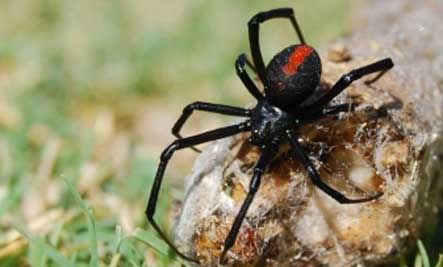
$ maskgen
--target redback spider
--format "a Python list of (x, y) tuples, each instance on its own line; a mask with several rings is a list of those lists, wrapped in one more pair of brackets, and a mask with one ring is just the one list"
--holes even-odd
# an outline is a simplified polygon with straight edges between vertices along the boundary
[[(178, 138), (161, 153), (159, 165), (151, 191), (146, 211), (147, 218), (157, 232), (177, 254), (186, 259), (194, 262), (198, 261), (181, 253), (176, 247), (166, 236), (155, 221), (154, 216), (158, 197), (165, 169), (169, 160), (176, 150), (187, 148), (192, 148), (196, 145), (244, 132), (250, 132), (249, 142), (259, 147), (261, 154), (254, 168), (247, 195), (239, 211), (225, 240), (220, 262), (224, 259), (227, 252), (234, 244), (238, 233), (253, 199), (260, 186), (261, 176), (283, 142), (289, 143), (294, 157), (304, 166), (313, 184), (341, 204), (361, 203), (373, 200), (381, 196), (382, 192), (363, 198), (351, 199), (323, 182), (310, 158), (306, 155), (298, 139), (298, 131), (304, 124), (313, 122), (326, 116), (354, 110), (353, 105), (348, 103), (330, 106), (328, 103), (345, 89), (354, 81), (373, 73), (380, 72), (377, 76), (366, 83), (373, 83), (395, 65), (389, 57), (365, 66), (355, 69), (344, 75), (327, 91), (313, 101), (307, 101), (314, 93), (319, 85), (321, 77), (321, 60), (315, 49), (306, 44), (291, 8), (279, 8), (256, 14), (250, 19), (248, 25), (250, 47), (253, 63), (249, 62), (243, 53), (236, 59), (235, 68), (238, 76), (251, 95), (257, 100), (257, 104), (251, 109), (247, 109), (225, 105), (202, 102), (195, 102), (186, 106), (182, 114), (173, 127), (171, 132)], [(289, 19), (297, 34), (300, 44), (291, 45), (275, 55), (268, 65), (264, 64), (259, 42), (259, 25), (267, 20), (281, 18)], [(220, 128), (192, 136), (182, 138), (179, 133), (181, 128), (194, 110), (198, 110), (233, 116), (247, 117), (245, 121), (234, 125)], [(245, 70), (246, 64), (255, 71), (264, 87), (264, 94), (261, 93)]]

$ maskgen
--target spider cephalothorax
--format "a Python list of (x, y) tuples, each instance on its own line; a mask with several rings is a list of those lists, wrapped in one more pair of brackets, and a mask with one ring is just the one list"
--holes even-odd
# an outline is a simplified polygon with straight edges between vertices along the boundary
[(249, 140), (252, 144), (259, 145), (267, 144), (273, 140), (270, 139), (274, 138), (284, 132), (284, 130), (295, 124), (296, 120), (290, 120), (291, 115), (290, 114), (275, 106), (267, 102), (269, 101), (259, 101), (256, 106), (251, 112), (251, 134)]
[[(253, 62), (249, 62), (243, 53), (238, 57), (235, 65), (237, 74), (247, 89), (257, 100), (256, 106), (251, 109), (247, 109), (225, 105), (202, 102), (195, 102), (185, 107), (182, 114), (173, 127), (172, 132), (178, 138), (162, 152), (160, 162), (151, 191), (146, 212), (147, 218), (154, 228), (175, 252), (183, 258), (193, 261), (198, 262), (195, 258), (182, 254), (166, 236), (155, 221), (154, 216), (157, 200), (166, 166), (175, 151), (185, 148), (192, 148), (196, 145), (206, 142), (230, 136), (243, 132), (250, 132), (249, 142), (259, 147), (261, 154), (254, 168), (247, 195), (236, 217), (225, 242), (220, 261), (224, 259), (227, 252), (234, 244), (238, 233), (256, 193), (260, 186), (261, 176), (278, 151), (280, 144), (289, 143), (291, 147), (293, 156), (304, 166), (313, 184), (338, 202), (344, 204), (359, 203), (369, 201), (380, 197), (383, 193), (376, 193), (366, 197), (357, 199), (350, 199), (324, 182), (299, 142), (297, 133), (299, 128), (305, 124), (314, 122), (329, 115), (352, 111), (352, 104), (328, 105), (330, 101), (344, 90), (354, 81), (366, 75), (379, 72), (379, 74), (368, 83), (374, 82), (393, 66), (393, 62), (389, 57), (365, 66), (355, 69), (344, 75), (327, 91), (314, 100), (310, 99), (320, 82), (321, 68), (321, 62), (319, 56), (313, 48), (305, 44), (303, 36), (294, 16), (292, 8), (281, 8), (259, 13), (252, 17), (248, 24), (250, 46)], [(261, 23), (274, 18), (288, 18), (296, 31), (301, 44), (292, 45), (278, 53), (266, 68), (261, 54), (259, 40), (259, 27)], [(180, 130), (194, 110), (199, 110), (247, 118), (244, 122), (184, 138), (180, 137)], [(264, 95), (257, 87), (244, 69), (247, 63), (256, 73), (264, 86)]]

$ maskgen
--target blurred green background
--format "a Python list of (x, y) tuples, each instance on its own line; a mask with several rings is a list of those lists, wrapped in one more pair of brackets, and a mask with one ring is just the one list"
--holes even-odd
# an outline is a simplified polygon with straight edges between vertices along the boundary
[[(239, 53), (248, 52), (246, 23), (255, 12), (283, 6), (293, 7), (308, 43), (318, 48), (346, 32), (351, 8), (349, 0), (247, 1), (160, 1), (110, 0), (106, 1), (2, 0), (0, 6), (0, 266), (171, 266), (179, 264), (162, 241), (157, 238), (145, 221), (144, 209), (161, 150), (173, 140), (170, 129), (185, 104), (198, 100), (244, 106), (253, 101), (234, 73), (234, 62)], [(182, 179), (189, 170), (196, 152), (182, 151), (171, 161), (160, 200), (157, 216), (166, 230), (170, 229), (169, 214), (174, 213), (174, 199), (181, 199)], [(262, 26), (262, 44), (265, 60), (295, 40), (296, 36), (288, 22), (277, 19)], [(191, 120), (184, 133), (189, 134), (220, 126), (231, 119), (202, 114)]]

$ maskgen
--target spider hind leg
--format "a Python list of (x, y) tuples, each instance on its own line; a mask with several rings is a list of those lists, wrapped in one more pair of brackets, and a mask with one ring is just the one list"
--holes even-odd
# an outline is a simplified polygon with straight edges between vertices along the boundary
[(384, 192), (380, 192), (368, 197), (364, 198), (354, 199), (350, 199), (327, 184), (323, 182), (314, 165), (311, 161), (306, 155), (297, 139), (297, 137), (292, 131), (288, 130), (287, 133), (287, 138), (290, 144), (295, 155), (300, 161), (307, 171), (310, 178), (313, 184), (320, 189), (325, 193), (335, 200), (341, 204), (350, 204), (368, 202), (372, 200), (376, 199), (382, 196)]

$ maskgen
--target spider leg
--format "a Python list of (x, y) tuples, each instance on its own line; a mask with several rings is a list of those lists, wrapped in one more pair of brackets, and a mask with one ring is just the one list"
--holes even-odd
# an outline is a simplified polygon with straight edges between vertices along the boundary
[(249, 187), (249, 190), (239, 212), (236, 217), (233, 223), (229, 233), (224, 243), (224, 247), (219, 262), (223, 264), (225, 256), (227, 252), (234, 244), (239, 231), (244, 220), (248, 210), (260, 185), (262, 175), (267, 166), (273, 158), (278, 150), (279, 140), (275, 139), (272, 143), (268, 145), (263, 149), (260, 157), (254, 168), (253, 176), (252, 176)]
[(377, 76), (372, 79), (364, 81), (364, 82), (366, 85), (370, 85), (375, 82), (383, 76), (389, 69), (384, 69), (386, 70), (381, 71)]
[(252, 95), (259, 101), (264, 98), (263, 97), (263, 96), (251, 79), (246, 71), (245, 66), (245, 64), (249, 65), (252, 68), (250, 65), (251, 64), (248, 60), (245, 54), (241, 54), (237, 59), (235, 65), (236, 71), (238, 76), (241, 80), (251, 95)]
[[(173, 126), (172, 131), (173, 135), (180, 139), (182, 138), (180, 131), (183, 126), (187, 120), (192, 114), (194, 110), (197, 110), (211, 112), (226, 115), (238, 116), (243, 117), (249, 117), (251, 111), (248, 109), (219, 104), (215, 104), (203, 102), (195, 102), (186, 106), (183, 110), (182, 114)], [(201, 151), (193, 146), (190, 147), (197, 152)]]
[(294, 13), (292, 8), (279, 8), (263, 12), (258, 13), (252, 17), (248, 23), (249, 37), (250, 47), (253, 61), (259, 77), (265, 86), (267, 85), (266, 76), (265, 65), (263, 59), (260, 48), (259, 39), (259, 24), (271, 19), (278, 18), (288, 18), (291, 22), (296, 32), (301, 43), (305, 44), (304, 38), (300, 28), (295, 18)]
[(288, 130), (286, 134), (293, 151), (295, 155), (300, 161), (307, 171), (314, 185), (341, 204), (345, 204), (360, 203), (370, 201), (380, 197), (383, 193), (381, 192), (374, 195), (366, 198), (354, 199), (350, 199), (345, 196), (322, 181), (314, 165), (304, 152), (300, 144), (297, 139), (298, 138), (292, 131)]
[(354, 111), (355, 107), (355, 105), (351, 103), (343, 103), (345, 104), (340, 104), (326, 107), (321, 110), (322, 115), (333, 115), (337, 114), (341, 112), (349, 112)]
[(390, 58), (386, 58), (371, 64), (355, 69), (344, 75), (333, 85), (331, 89), (322, 96), (315, 102), (307, 107), (306, 107), (305, 111), (309, 113), (310, 112), (317, 110), (321, 108), (328, 103), (350, 85), (354, 81), (359, 79), (364, 76), (377, 72), (381, 72), (378, 76), (370, 81), (371, 83), (378, 79), (385, 73), (394, 66), (393, 62)]
[(341, 112), (350, 112), (354, 111), (355, 107), (355, 105), (350, 103), (343, 103), (345, 104), (340, 104), (332, 106), (329, 106), (322, 109), (313, 113), (308, 114), (299, 121), (303, 124), (306, 123), (311, 123), (324, 117), (329, 115), (333, 115), (337, 114)]
[(163, 175), (169, 160), (175, 151), (181, 149), (202, 143), (226, 137), (245, 131), (250, 130), (250, 122), (249, 121), (226, 127), (220, 128), (200, 134), (181, 139), (177, 139), (162, 152), (160, 159), (160, 161), (149, 198), (148, 204), (145, 212), (148, 220), (159, 235), (161, 236), (174, 252), (183, 258), (192, 261), (197, 262), (197, 261), (186, 256), (180, 252), (178, 250), (175, 246), (167, 237), (155, 221), (154, 216), (159, 193), (160, 191)]

